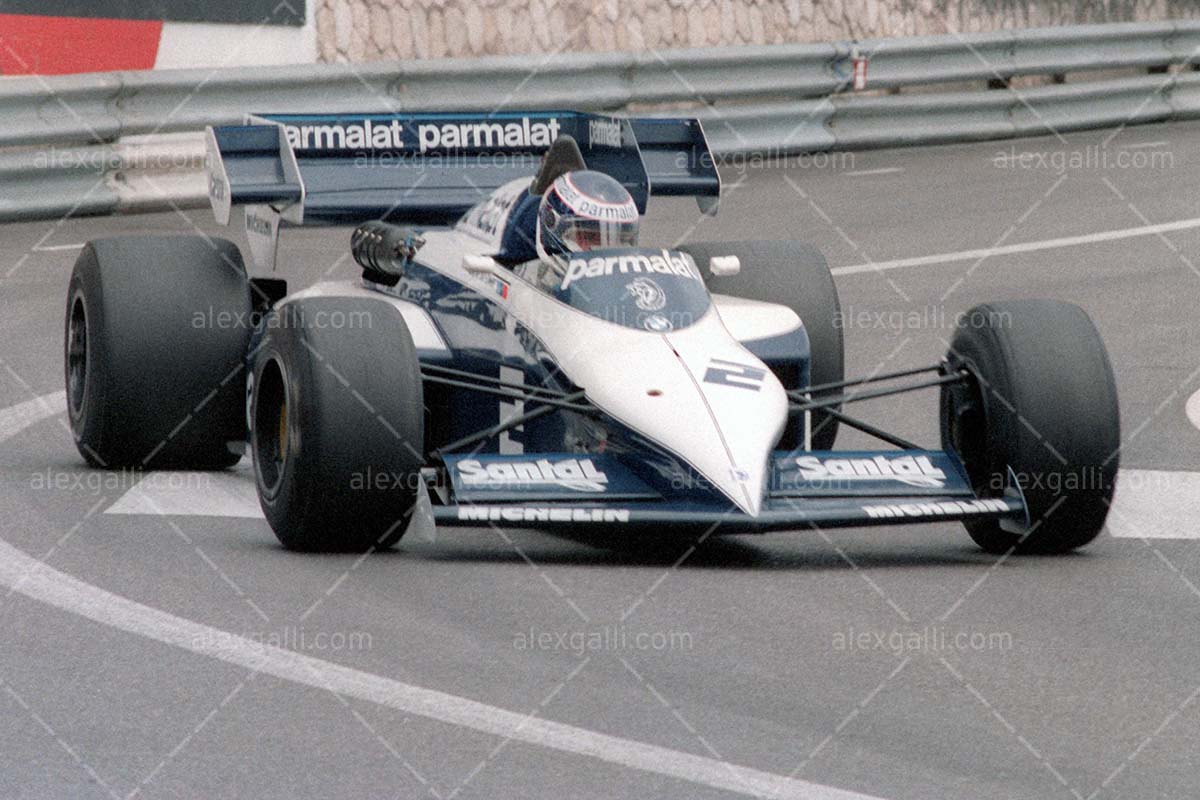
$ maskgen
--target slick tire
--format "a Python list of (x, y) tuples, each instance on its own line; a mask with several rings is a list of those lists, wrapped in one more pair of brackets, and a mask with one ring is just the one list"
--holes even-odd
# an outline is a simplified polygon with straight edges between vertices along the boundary
[(76, 261), (68, 289), (65, 322), (65, 379), (70, 423), (78, 449), (90, 465), (103, 468), (159, 468), (220, 469), (236, 463), (240, 455), (230, 450), (227, 443), (246, 439), (244, 361), (250, 335), (251, 297), (241, 254), (232, 242), (195, 236), (156, 236), (101, 239), (87, 243)]
[(268, 316), (264, 341), (256, 354), (251, 399), (251, 445), (258, 496), (266, 518), (282, 545), (292, 550), (361, 552), (392, 547), (405, 533), (418, 497), (424, 454), (424, 417), (422, 380), (415, 346), (402, 316), (385, 302), (362, 298), (318, 297), (284, 302)]
[[(844, 379), (844, 346), (839, 295), (824, 256), (813, 247), (796, 241), (739, 241), (684, 244), (680, 249), (691, 254), (712, 292), (787, 306), (797, 314), (805, 326), (811, 349), (810, 386), (839, 381)], [(812, 446), (815, 451), (833, 449), (838, 427), (837, 419), (815, 411), (812, 416)], [(736, 276), (715, 276), (709, 272), (709, 261), (712, 256), (737, 255), (743, 268)], [(779, 446), (785, 450), (803, 447), (803, 421), (800, 414), (788, 423)], [(797, 376), (777, 371), (777, 375), (786, 389), (797, 389)]]
[(999, 496), (1014, 482), (1009, 476), (1010, 467), (1028, 505), (1029, 524), (1003, 525), (997, 520), (970, 521), (965, 525), (974, 542), (990, 553), (1063, 553), (1087, 544), (1101, 532), (1113, 494), (1119, 460), (1120, 430), (1117, 393), (1111, 365), (1104, 345), (1090, 317), (1077, 305), (1049, 300), (1020, 300), (979, 305), (967, 312), (952, 340), (947, 359), (952, 369), (967, 369), (971, 380), (944, 387), (941, 393), (941, 435), (944, 448), (958, 453), (979, 496)]

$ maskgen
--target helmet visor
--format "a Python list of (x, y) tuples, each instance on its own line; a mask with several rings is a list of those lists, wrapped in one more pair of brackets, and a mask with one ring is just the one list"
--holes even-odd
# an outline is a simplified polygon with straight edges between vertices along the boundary
[(560, 238), (571, 252), (584, 252), (601, 248), (632, 246), (637, 244), (637, 226), (626, 223), (605, 222), (596, 220), (575, 218), (560, 228)]

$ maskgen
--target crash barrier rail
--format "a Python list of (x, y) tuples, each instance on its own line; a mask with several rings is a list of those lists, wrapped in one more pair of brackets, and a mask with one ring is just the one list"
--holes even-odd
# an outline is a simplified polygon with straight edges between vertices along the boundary
[[(203, 205), (203, 126), (240, 122), (244, 113), (531, 109), (626, 110), (701, 117), (714, 152), (722, 156), (767, 155), (1005, 138), (1200, 116), (1200, 26), (1200, 20), (1042, 28), (990, 33), (807, 44), (610, 53), (583, 53), (377, 63), (109, 73), (72, 76), (2, 78), (0, 87), (0, 221)], [(1047, 84), (1012, 88), (1030, 76), (1052, 76)]]

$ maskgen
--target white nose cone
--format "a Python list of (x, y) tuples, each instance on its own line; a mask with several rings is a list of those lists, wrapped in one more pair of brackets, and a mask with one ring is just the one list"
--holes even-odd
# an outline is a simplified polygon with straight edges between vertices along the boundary
[(666, 336), (695, 384), (721, 443), (722, 451), (705, 454), (692, 447), (676, 450), (704, 474), (747, 513), (755, 516), (759, 513), (768, 478), (770, 457), (786, 423), (788, 402), (785, 390), (771, 371), (756, 357), (729, 336), (716, 314), (710, 313), (696, 326)]
[(783, 387), (767, 367), (729, 334), (714, 306), (698, 321), (683, 329), (658, 334), (620, 326), (580, 312), (555, 301), (535, 289), (514, 282), (506, 305), (529, 326), (565, 374), (586, 390), (588, 400), (613, 418), (679, 457), (748, 515), (759, 515), (769, 473), (770, 455), (786, 423), (788, 400)]
[(597, 321), (603, 335), (592, 338), (579, 329), (592, 326), (576, 322), (575, 336), (553, 348), (560, 364), (576, 383), (587, 388), (587, 399), (624, 424), (674, 453), (697, 471), (745, 513), (756, 516), (760, 510), (768, 473), (770, 456), (786, 422), (788, 400), (782, 386), (766, 366), (730, 336), (715, 312), (710, 311), (702, 320), (685, 329), (660, 336), (621, 328)]

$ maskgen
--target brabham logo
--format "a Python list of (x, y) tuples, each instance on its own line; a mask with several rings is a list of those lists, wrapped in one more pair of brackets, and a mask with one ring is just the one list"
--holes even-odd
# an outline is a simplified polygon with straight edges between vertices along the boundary
[(947, 476), (943, 470), (933, 465), (928, 457), (923, 455), (894, 457), (878, 456), (871, 458), (822, 458), (814, 456), (803, 456), (796, 459), (802, 480), (817, 483), (837, 483), (857, 481), (893, 481), (916, 487), (927, 488), (944, 488)]
[(633, 273), (649, 273), (671, 274), (702, 281), (702, 277), (691, 258), (685, 254), (664, 249), (659, 253), (648, 255), (644, 253), (634, 253), (588, 258), (574, 258), (570, 260), (560, 288), (565, 291), (573, 282), (582, 279), (609, 276), (617, 272), (622, 274)]
[(403, 150), (415, 147), (417, 151), (495, 148), (535, 148), (548, 147), (557, 138), (561, 128), (559, 120), (553, 117), (541, 121), (523, 117), (517, 120), (505, 121), (484, 119), (458, 122), (420, 122), (412, 126), (412, 131), (406, 137), (406, 124), (399, 119), (384, 119), (284, 125), (289, 145), (295, 150), (366, 150), (370, 149)]
[(556, 461), (541, 458), (536, 461), (492, 461), (485, 464), (475, 459), (467, 459), (457, 462), (456, 467), (460, 479), (465, 487), (488, 489), (495, 488), (514, 489), (553, 486), (584, 492), (603, 492), (608, 484), (608, 476), (596, 467), (591, 459), (570, 458)]
[(460, 506), (458, 510), (458, 519), (463, 521), (498, 522), (557, 522), (580, 523), (628, 523), (630, 516), (629, 509), (611, 508), (581, 508), (542, 506)]
[(980, 514), (995, 514), (1007, 512), (1011, 510), (1007, 502), (997, 499), (978, 499), (967, 501), (950, 501), (877, 505), (866, 505), (861, 508), (871, 519), (886, 518), (922, 518), (944, 516), (958, 517)]
[(646, 311), (654, 311), (661, 310), (666, 304), (666, 294), (653, 280), (647, 277), (638, 277), (625, 286), (626, 291), (635, 298), (637, 308)]

